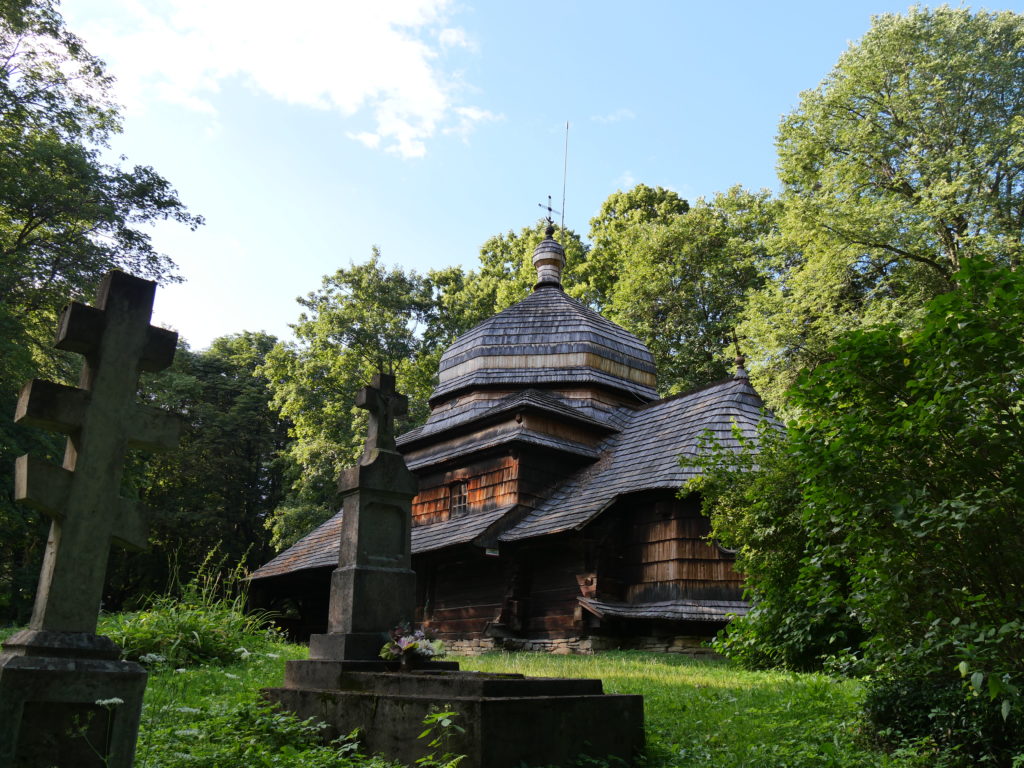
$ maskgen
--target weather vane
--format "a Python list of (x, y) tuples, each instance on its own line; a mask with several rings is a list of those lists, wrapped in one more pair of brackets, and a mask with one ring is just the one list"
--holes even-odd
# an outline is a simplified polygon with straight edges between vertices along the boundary
[(553, 209), (552, 204), (552, 199), (551, 195), (548, 195), (548, 202), (546, 206), (542, 203), (538, 203), (538, 206), (547, 211), (547, 215), (546, 219), (549, 225), (553, 226), (552, 213), (561, 215), (561, 211)]

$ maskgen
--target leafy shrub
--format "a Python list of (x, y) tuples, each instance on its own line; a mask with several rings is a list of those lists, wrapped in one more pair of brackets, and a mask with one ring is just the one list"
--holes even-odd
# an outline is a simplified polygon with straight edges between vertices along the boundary
[(206, 663), (228, 663), (237, 659), (239, 651), (266, 632), (267, 616), (263, 614), (246, 614), (244, 584), (240, 567), (224, 574), (220, 571), (224, 563), (211, 552), (190, 581), (180, 587), (180, 594), (152, 596), (142, 611), (101, 616), (99, 632), (108, 636), (121, 646), (125, 657), (134, 660), (157, 658), (175, 667)]
[[(198, 719), (191, 727), (185, 728), (173, 725), (151, 735), (149, 749), (154, 759), (145, 763), (164, 768), (222, 768), (226, 766), (274, 766), (278, 768), (399, 768), (396, 764), (379, 757), (370, 757), (360, 754), (356, 734), (325, 744), (322, 731), (325, 726), (313, 720), (301, 720), (292, 714), (279, 711), (263, 703), (250, 702), (232, 708), (222, 713)], [(187, 747), (183, 743), (183, 738), (188, 738)]]
[(922, 745), (935, 748), (934, 766), (1011, 765), (1014, 755), (1024, 756), (1024, 730), (1019, 716), (1011, 712), (1003, 719), (1000, 709), (993, 706), (988, 696), (972, 695), (966, 683), (949, 677), (914, 677), (906, 675), (896, 678), (880, 678), (868, 682), (864, 706), (867, 721), (882, 743), (893, 746)]

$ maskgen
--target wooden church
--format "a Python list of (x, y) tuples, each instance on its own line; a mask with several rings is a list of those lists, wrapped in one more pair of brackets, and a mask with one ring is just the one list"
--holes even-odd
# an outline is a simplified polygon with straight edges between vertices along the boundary
[[(464, 650), (504, 647), (570, 652), (622, 647), (694, 652), (734, 614), (743, 614), (742, 576), (734, 570), (732, 554), (707, 539), (709, 526), (696, 497), (677, 498), (681, 485), (699, 470), (685, 464), (709, 429), (722, 443), (735, 445), (732, 424), (754, 437), (764, 407), (741, 365), (734, 377), (686, 394), (657, 399), (654, 360), (642, 341), (565, 294), (559, 282), (565, 253), (550, 229), (532, 256), (539, 277), (531, 295), (464, 334), (443, 354), (428, 422), (398, 438), (398, 447), (420, 484), (413, 505), (412, 551), (417, 583), (417, 622), (432, 628), (451, 646)], [(330, 573), (337, 566), (341, 512), (251, 575), (253, 604), (279, 611), (295, 636), (325, 631)]]

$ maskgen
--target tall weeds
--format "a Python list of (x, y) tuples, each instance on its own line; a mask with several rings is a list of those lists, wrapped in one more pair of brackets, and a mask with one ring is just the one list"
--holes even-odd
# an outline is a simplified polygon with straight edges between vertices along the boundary
[(176, 572), (167, 594), (148, 597), (144, 610), (101, 616), (99, 632), (110, 637), (122, 647), (125, 658), (144, 662), (156, 660), (178, 667), (207, 663), (225, 664), (235, 661), (254, 640), (268, 632), (268, 615), (264, 613), (250, 614), (245, 613), (246, 591), (245, 572), (240, 564), (226, 569), (225, 556), (212, 549), (188, 582), (181, 582)]

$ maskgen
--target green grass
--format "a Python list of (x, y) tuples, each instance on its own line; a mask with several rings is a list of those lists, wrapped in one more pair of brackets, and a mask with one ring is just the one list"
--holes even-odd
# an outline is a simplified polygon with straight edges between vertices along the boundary
[[(870, 749), (859, 736), (858, 706), (862, 691), (854, 681), (838, 681), (823, 675), (741, 671), (725, 662), (696, 660), (680, 656), (637, 652), (613, 652), (590, 656), (555, 656), (525, 653), (500, 653), (458, 658), (463, 669), (500, 672), (520, 672), (531, 676), (600, 677), (607, 692), (644, 694), (648, 745), (646, 767), (759, 768), (908, 768), (914, 764)], [(223, 716), (253, 701), (258, 688), (281, 684), (284, 659), (305, 657), (305, 647), (270, 643), (264, 648), (228, 667), (198, 667), (179, 672), (162, 668), (151, 677), (144, 714), (138, 766), (214, 765), (210, 762), (167, 762), (168, 747), (180, 732), (205, 734), (198, 741), (198, 747), (214, 751), (218, 730), (225, 727)], [(382, 761), (338, 763), (338, 765), (391, 765)], [(307, 759), (294, 765), (315, 765)], [(149, 752), (161, 758), (154, 762)]]
[[(681, 656), (638, 652), (612, 652), (589, 656), (557, 656), (527, 653), (499, 653), (457, 658), (465, 670), (521, 673), (532, 676), (601, 678), (606, 692), (643, 694), (648, 743), (645, 768), (923, 768), (930, 764), (926, 756), (890, 756), (872, 749), (860, 735), (859, 704), (862, 690), (855, 681), (833, 679), (824, 675), (743, 671), (723, 661), (696, 660)], [(221, 666), (214, 664), (177, 668), (161, 663), (150, 669), (136, 762), (137, 768), (216, 768), (220, 766), (320, 768), (398, 768), (383, 759), (358, 756), (350, 745), (345, 752), (316, 746), (316, 729), (254, 707), (260, 688), (282, 684), (284, 661), (306, 657), (307, 648), (255, 636), (234, 662)], [(410, 723), (410, 739), (422, 729)]]
[[(151, 668), (144, 704), (135, 764), (136, 768), (251, 768), (266, 766), (292, 768), (397, 768), (396, 764), (381, 759), (358, 755), (354, 745), (321, 746), (318, 727), (258, 706), (260, 688), (281, 685), (285, 660), (306, 657), (307, 648), (266, 639), (253, 638), (235, 662), (224, 666), (213, 664), (175, 668), (165, 663)], [(410, 723), (411, 738), (416, 736), (418, 723)]]
[(861, 691), (857, 682), (836, 680), (823, 675), (743, 671), (723, 661), (696, 660), (682, 656), (637, 652), (612, 652), (589, 656), (556, 656), (521, 653), (502, 653), (459, 659), (463, 669), (522, 673), (533, 676), (598, 677), (603, 680), (606, 693), (644, 694), (647, 737), (647, 767), (652, 768), (670, 767), (761, 768), (865, 768), (879, 766), (909, 768), (912, 763), (882, 754), (868, 747), (860, 736), (858, 713)]

